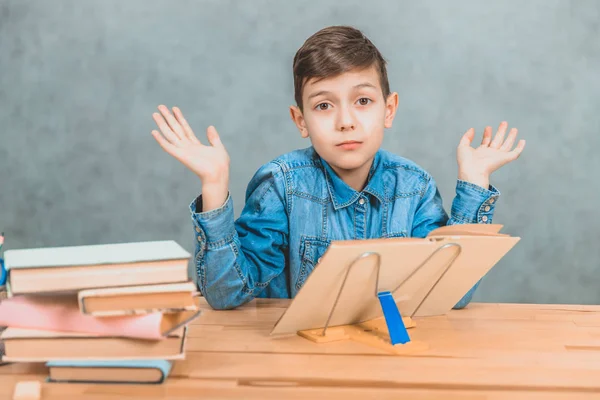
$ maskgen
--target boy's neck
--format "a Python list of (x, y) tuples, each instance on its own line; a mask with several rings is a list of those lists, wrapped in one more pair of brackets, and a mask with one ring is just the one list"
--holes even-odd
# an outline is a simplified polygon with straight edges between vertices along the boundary
[(345, 169), (341, 169), (332, 165), (330, 166), (338, 176), (349, 186), (358, 192), (361, 192), (365, 187), (367, 183), (369, 174), (373, 162), (373, 158), (371, 160), (358, 168), (349, 170)]

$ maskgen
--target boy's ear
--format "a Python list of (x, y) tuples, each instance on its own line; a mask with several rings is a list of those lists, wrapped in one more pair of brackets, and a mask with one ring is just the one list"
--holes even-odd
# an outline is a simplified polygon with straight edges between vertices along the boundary
[(304, 138), (308, 138), (308, 132), (305, 121), (303, 115), (303, 114), (299, 107), (295, 106), (290, 106), (290, 116), (300, 132), (301, 136)]
[(386, 101), (385, 124), (384, 123), (385, 128), (391, 128), (393, 123), (393, 122), (399, 102), (399, 97), (397, 92), (393, 92), (387, 97)]

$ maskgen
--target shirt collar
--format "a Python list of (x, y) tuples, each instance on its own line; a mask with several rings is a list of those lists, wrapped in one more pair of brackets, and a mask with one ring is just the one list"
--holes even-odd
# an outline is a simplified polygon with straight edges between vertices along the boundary
[[(324, 168), (327, 185), (330, 197), (334, 207), (336, 210), (350, 205), (357, 201), (361, 194), (349, 186), (340, 178), (326, 161), (319, 156), (321, 162)], [(375, 155), (372, 165), (370, 169), (367, 184), (363, 191), (373, 195), (382, 203), (385, 197), (382, 176), (381, 156), (379, 150)]]

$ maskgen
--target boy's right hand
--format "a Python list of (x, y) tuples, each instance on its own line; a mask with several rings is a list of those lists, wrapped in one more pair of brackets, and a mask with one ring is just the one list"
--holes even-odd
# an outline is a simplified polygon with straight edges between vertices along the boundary
[(165, 105), (158, 106), (160, 113), (154, 113), (153, 118), (163, 135), (154, 129), (152, 134), (161, 147), (169, 154), (178, 160), (199, 177), (202, 183), (203, 201), (203, 211), (209, 211), (220, 207), (225, 203), (228, 193), (229, 167), (230, 158), (218, 135), (217, 131), (212, 125), (207, 128), (207, 137), (210, 145), (203, 145), (195, 135), (179, 109), (174, 106), (173, 115)]

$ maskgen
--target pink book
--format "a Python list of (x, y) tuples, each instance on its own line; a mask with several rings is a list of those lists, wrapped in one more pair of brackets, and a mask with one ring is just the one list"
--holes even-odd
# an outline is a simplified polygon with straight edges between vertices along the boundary
[(199, 310), (185, 311), (169, 314), (159, 312), (143, 315), (134, 315), (107, 317), (97, 317), (81, 314), (76, 296), (16, 296), (0, 301), (0, 326), (19, 328), (69, 332), (87, 333), (105, 336), (114, 336), (147, 339), (162, 339), (177, 329), (185, 325), (200, 314)]

